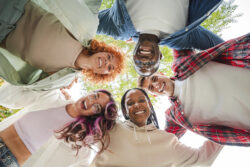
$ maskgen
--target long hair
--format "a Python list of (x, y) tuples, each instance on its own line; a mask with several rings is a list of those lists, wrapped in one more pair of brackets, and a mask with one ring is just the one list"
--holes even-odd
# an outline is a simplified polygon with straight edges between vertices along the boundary
[(70, 122), (60, 129), (55, 131), (55, 134), (58, 139), (62, 139), (66, 142), (72, 144), (72, 148), (77, 150), (77, 155), (79, 150), (82, 146), (86, 146), (92, 149), (91, 145), (96, 143), (99, 142), (101, 143), (101, 147), (99, 151), (97, 152), (99, 153), (105, 150), (108, 146), (110, 142), (109, 138), (109, 134), (108, 131), (112, 129), (114, 126), (116, 121), (117, 115), (117, 107), (114, 100), (109, 92), (105, 90), (99, 90), (95, 92), (101, 92), (106, 94), (110, 97), (110, 101), (109, 102), (102, 111), (101, 113), (91, 116), (81, 116), (75, 119), (74, 121)]
[(99, 52), (106, 52), (111, 53), (114, 57), (118, 59), (117, 63), (118, 62), (119, 63), (116, 67), (112, 73), (108, 74), (98, 74), (93, 72), (93, 70), (89, 69), (88, 70), (84, 69), (83, 68), (82, 72), (86, 77), (86, 79), (90, 81), (95, 83), (99, 83), (108, 82), (114, 80), (117, 75), (121, 74), (123, 70), (125, 67), (125, 54), (116, 47), (115, 46), (107, 45), (106, 43), (95, 40), (92, 40), (89, 48), (84, 48), (82, 52), (83, 54), (91, 56), (92, 55)]
[(128, 115), (128, 111), (126, 109), (125, 105), (125, 101), (127, 93), (131, 91), (136, 89), (137, 90), (141, 91), (146, 97), (150, 106), (150, 115), (147, 121), (147, 124), (154, 123), (154, 124), (158, 129), (159, 127), (158, 122), (155, 111), (151, 102), (150, 99), (147, 94), (143, 89), (139, 88), (134, 88), (127, 90), (123, 96), (122, 95), (121, 103), (121, 107), (123, 115), (126, 120), (129, 120), (130, 119)]

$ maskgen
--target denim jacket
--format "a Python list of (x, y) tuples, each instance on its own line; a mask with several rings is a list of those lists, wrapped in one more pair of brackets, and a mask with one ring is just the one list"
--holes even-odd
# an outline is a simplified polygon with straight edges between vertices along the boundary
[[(178, 49), (176, 50), (183, 49), (199, 49), (203, 50), (211, 47), (220, 43), (224, 41), (221, 38), (214, 34), (210, 31), (200, 26), (199, 25), (212, 13), (218, 8), (222, 1), (223, 0), (190, 0), (189, 7), (188, 19), (186, 27), (172, 34), (165, 38), (160, 40), (160, 45), (166, 45), (173, 48)], [(109, 35), (119, 40), (127, 40), (132, 37), (134, 41), (138, 40), (139, 34), (136, 30), (129, 15), (125, 5), (125, 0), (116, 0), (111, 8), (100, 11), (98, 16), (100, 21), (98, 28), (97, 33), (102, 34)]]

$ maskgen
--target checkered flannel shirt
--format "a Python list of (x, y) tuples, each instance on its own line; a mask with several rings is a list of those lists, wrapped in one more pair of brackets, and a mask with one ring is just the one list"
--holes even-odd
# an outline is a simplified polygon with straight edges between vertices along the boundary
[[(210, 61), (215, 61), (221, 63), (239, 67), (246, 68), (250, 69), (250, 32), (249, 34), (228, 41), (220, 44), (214, 47), (200, 52), (196, 54), (191, 50), (182, 50), (180, 51), (174, 50), (174, 62), (172, 66), (174, 73), (174, 77), (171, 79), (178, 80), (184, 80), (193, 74), (207, 63)], [(187, 129), (195, 133), (203, 136), (217, 143), (225, 145), (250, 146), (250, 131), (244, 130), (235, 129), (227, 126), (200, 124), (199, 125), (193, 124), (184, 116), (184, 110), (182, 105), (180, 101), (177, 97), (169, 97), (172, 105), (166, 112), (166, 126), (165, 130), (168, 132), (173, 133), (178, 137), (184, 135)]]

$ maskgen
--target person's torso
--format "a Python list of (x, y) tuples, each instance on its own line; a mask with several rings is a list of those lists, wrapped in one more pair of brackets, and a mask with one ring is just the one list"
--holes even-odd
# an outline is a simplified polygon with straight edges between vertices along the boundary
[(54, 135), (54, 131), (59, 129), (61, 128), (67, 123), (73, 120), (67, 113), (65, 109), (65, 105), (64, 107), (55, 108), (33, 112), (29, 113), (25, 115), (20, 119), (16, 122), (15, 121), (14, 125), (19, 136), (22, 140), (31, 153), (33, 153), (37, 150), (53, 135)]
[(23, 16), (19, 20), (16, 27), (8, 36), (6, 42), (6, 48), (14, 54), (20, 57), (29, 63), (34, 66), (42, 69), (46, 72), (54, 72), (66, 67), (74, 67), (74, 63), (82, 48), (81, 44), (71, 36), (57, 18), (52, 14), (42, 9), (36, 5), (32, 2), (28, 2), (25, 7), (25, 11)]
[(250, 129), (250, 121), (249, 123), (250, 115), (250, 105), (249, 101), (250, 87), (250, 71), (246, 69), (242, 68), (235, 67), (223, 64), (214, 62), (210, 62), (207, 64), (187, 79), (183, 81), (176, 81), (175, 95), (179, 98), (184, 107), (184, 112), (187, 117), (191, 123), (196, 124), (212, 124), (228, 126), (230, 127), (244, 129)]
[(110, 138), (110, 144), (108, 148), (102, 154), (97, 154), (95, 158), (90, 166), (93, 167), (121, 166), (125, 167), (129, 166), (130, 167), (150, 167), (154, 166), (161, 167), (171, 167), (174, 163), (178, 163), (178, 156), (175, 156), (174, 149), (171, 144), (174, 144), (174, 140), (175, 136), (172, 134), (164, 132), (166, 131), (156, 130), (148, 130), (142, 129), (133, 131), (133, 128), (129, 128), (124, 125), (118, 122), (113, 129), (109, 132)]
[(135, 27), (135, 29), (141, 33), (148, 33), (152, 31), (156, 31), (160, 34), (171, 34), (185, 27), (186, 25), (188, 14), (189, 0), (178, 0), (174, 1), (170, 0), (159, 0), (152, 2), (152, 0), (139, 0), (135, 1), (131, 0), (127, 0), (125, 4), (128, 12), (133, 23)]

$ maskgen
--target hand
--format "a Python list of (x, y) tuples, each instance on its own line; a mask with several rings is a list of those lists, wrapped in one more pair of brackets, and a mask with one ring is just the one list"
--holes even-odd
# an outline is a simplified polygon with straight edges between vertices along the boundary
[(78, 80), (78, 78), (75, 78), (69, 85), (62, 88), (60, 88), (61, 93), (63, 94), (66, 100), (70, 100), (71, 98), (71, 97), (67, 91), (64, 89), (71, 89), (75, 82), (76, 84)]

